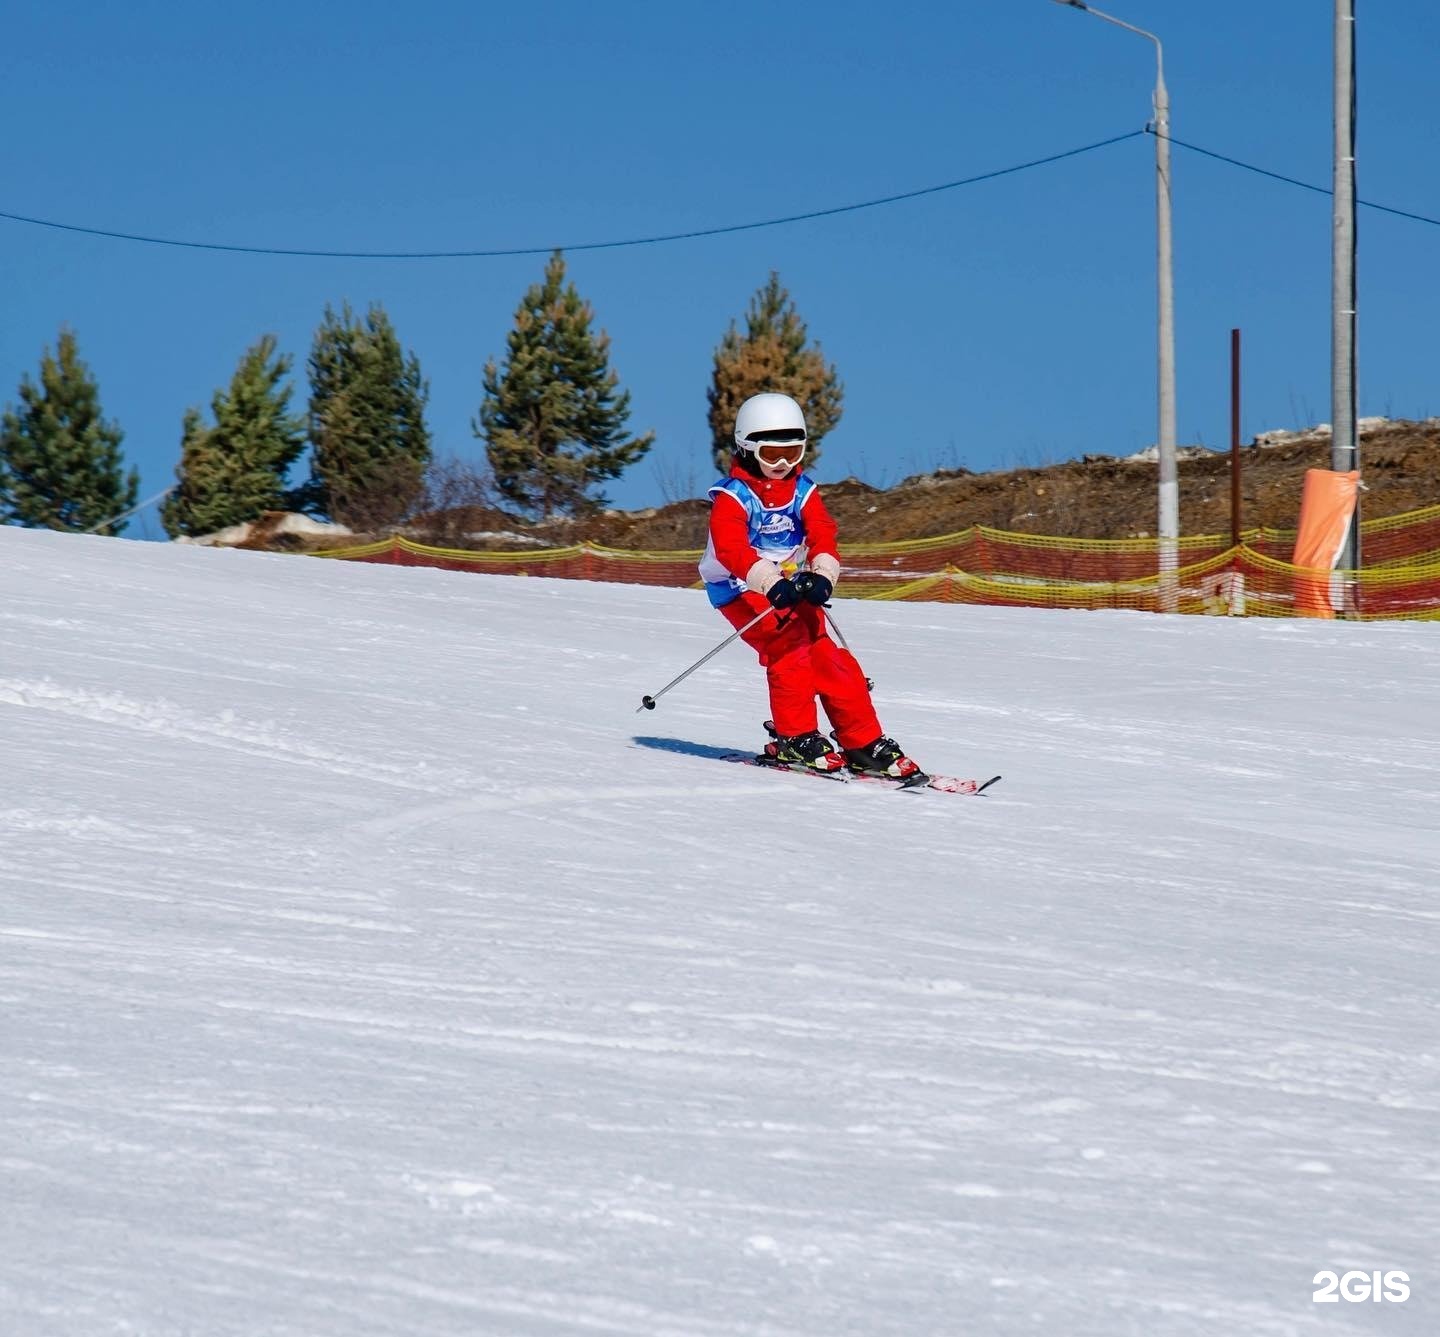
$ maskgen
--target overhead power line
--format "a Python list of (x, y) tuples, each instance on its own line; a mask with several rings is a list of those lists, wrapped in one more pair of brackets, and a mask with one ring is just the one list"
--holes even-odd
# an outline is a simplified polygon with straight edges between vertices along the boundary
[(880, 198), (764, 220), (632, 239), (513, 248), (442, 251), (382, 252), (323, 250), (237, 245), (146, 236), (37, 218), (1, 211), (0, 217), (14, 222), (120, 240), (175, 247), (247, 254), (317, 258), (380, 259), (384, 260), (494, 258), (618, 248), (681, 241), (773, 227), (897, 203), (989, 181), (1085, 154), (1145, 134), (1142, 129), (1048, 156), (958, 180)]
[[(1314, 185), (1177, 139), (1168, 135), (1169, 142), (1174, 145), (1230, 165), (1309, 191), (1327, 196), (1333, 195), (1331, 188)], [(1440, 219), (1364, 200), (1357, 200), (1356, 204), (1367, 208), (1431, 225), (1440, 226)], [(1155, 134), (1153, 127), (1147, 126), (1145, 133)]]
[[(623, 248), (704, 238), (780, 226), (898, 203), (982, 183), (1076, 157), (1156, 131), (1148, 127), (1036, 159), (957, 180), (897, 194), (774, 218), (652, 236), (603, 241), (510, 248), (433, 251), (353, 251), (254, 246), (157, 237), (75, 224), (0, 211), (0, 219), (33, 226), (143, 244), (241, 254), (311, 258), (397, 260), (478, 259), (548, 254), (556, 250), (568, 252)], [(1223, 163), (1328, 197), (1333, 191), (1169, 136), (1169, 143)], [(1360, 199), (1359, 206), (1439, 227), (1440, 219)]]

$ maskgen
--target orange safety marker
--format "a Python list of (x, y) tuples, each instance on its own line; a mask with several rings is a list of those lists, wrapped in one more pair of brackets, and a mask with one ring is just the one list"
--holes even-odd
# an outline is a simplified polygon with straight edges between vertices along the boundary
[(1313, 468), (1305, 471), (1298, 532), (1292, 562), (1298, 570), (1295, 580), (1295, 610), (1298, 616), (1335, 618), (1336, 612), (1331, 590), (1332, 574), (1341, 556), (1357, 504), (1359, 471), (1340, 472)]

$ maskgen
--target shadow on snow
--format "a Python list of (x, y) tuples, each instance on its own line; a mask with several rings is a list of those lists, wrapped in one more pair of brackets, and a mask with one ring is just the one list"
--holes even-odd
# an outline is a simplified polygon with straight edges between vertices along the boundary
[(744, 749), (717, 747), (682, 739), (645, 736), (635, 736), (632, 740), (635, 745), (662, 751), (710, 759), (727, 759), (743, 753)]

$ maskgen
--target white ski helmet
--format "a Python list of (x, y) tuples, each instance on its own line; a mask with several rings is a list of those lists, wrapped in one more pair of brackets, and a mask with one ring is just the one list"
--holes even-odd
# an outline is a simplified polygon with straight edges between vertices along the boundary
[(744, 401), (737, 412), (734, 436), (737, 449), (753, 453), (756, 446), (767, 441), (807, 443), (807, 431), (803, 412), (799, 404), (790, 396), (779, 393), (768, 392), (755, 395)]

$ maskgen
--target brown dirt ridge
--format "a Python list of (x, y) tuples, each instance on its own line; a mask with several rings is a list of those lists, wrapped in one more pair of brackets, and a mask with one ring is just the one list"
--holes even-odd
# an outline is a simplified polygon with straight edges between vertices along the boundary
[[(1077, 538), (1114, 539), (1153, 537), (1156, 526), (1157, 470), (1152, 451), (1135, 457), (1089, 456), (1049, 466), (980, 473), (952, 469), (908, 478), (886, 491), (854, 478), (827, 481), (821, 465), (817, 473), (827, 504), (839, 523), (842, 543), (901, 541), (945, 535), (979, 524), (1019, 533)], [(498, 548), (522, 546), (498, 531), (507, 531), (531, 545), (541, 542), (558, 546), (587, 542), (613, 548), (649, 551), (697, 549), (705, 545), (708, 502), (698, 499), (635, 512), (609, 511), (585, 519), (527, 525), (493, 511), (466, 518), (489, 535), (464, 546)], [(1361, 423), (1362, 518), (1378, 518), (1440, 504), (1440, 417), (1421, 421), (1365, 419)], [(1241, 449), (1242, 527), (1290, 530), (1297, 526), (1303, 474), (1309, 468), (1330, 469), (1331, 430), (1325, 425), (1302, 432), (1265, 432)], [(1183, 447), (1178, 464), (1181, 534), (1229, 534), (1231, 526), (1230, 451)], [(427, 541), (418, 528), (410, 534), (418, 541)], [(446, 527), (456, 533), (455, 516)]]
[[(1132, 457), (1092, 455), (1056, 464), (980, 473), (951, 468), (911, 477), (883, 490), (856, 478), (826, 479), (823, 462), (815, 472), (845, 543), (886, 543), (948, 535), (977, 524), (1017, 533), (1077, 539), (1151, 538), (1156, 531), (1157, 469), (1153, 449)], [(414, 541), (450, 549), (510, 551), (590, 544), (616, 549), (650, 552), (699, 550), (705, 547), (709, 502), (691, 499), (637, 511), (609, 510), (583, 518), (530, 522), (491, 506), (459, 506), (417, 517), (399, 531)], [(1419, 420), (1361, 419), (1362, 519), (1380, 519), (1440, 504), (1440, 418)], [(1241, 449), (1241, 527), (1287, 531), (1297, 527), (1304, 471), (1330, 468), (1331, 430), (1323, 425), (1305, 430), (1263, 432)], [(1231, 452), (1183, 446), (1178, 459), (1181, 535), (1229, 535), (1231, 528)], [(231, 540), (242, 547), (297, 551), (353, 546), (384, 535), (304, 535), (284, 531), (285, 514), (276, 512), (246, 527), (248, 537)]]

